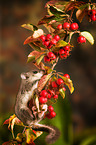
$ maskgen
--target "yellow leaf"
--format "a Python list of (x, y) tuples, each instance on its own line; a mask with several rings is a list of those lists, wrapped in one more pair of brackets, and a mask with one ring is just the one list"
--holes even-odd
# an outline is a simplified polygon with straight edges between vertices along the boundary
[(94, 39), (92, 35), (88, 32), (87, 31), (83, 31), (82, 33), (81, 31), (81, 35), (85, 37), (91, 44), (92, 46), (94, 43)]

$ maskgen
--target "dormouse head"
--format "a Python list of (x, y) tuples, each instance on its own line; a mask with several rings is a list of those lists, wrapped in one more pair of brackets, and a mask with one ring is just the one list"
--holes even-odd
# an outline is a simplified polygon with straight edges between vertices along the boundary
[(44, 72), (43, 71), (39, 71), (36, 70), (28, 72), (24, 73), (21, 73), (21, 79), (24, 81), (32, 82), (38, 80), (43, 76)]

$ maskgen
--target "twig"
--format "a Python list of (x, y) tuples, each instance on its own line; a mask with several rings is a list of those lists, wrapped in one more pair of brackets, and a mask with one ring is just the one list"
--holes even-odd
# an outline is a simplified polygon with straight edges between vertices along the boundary
[(56, 61), (53, 65), (51, 69), (53, 70), (56, 65), (58, 61), (59, 57), (57, 57)]

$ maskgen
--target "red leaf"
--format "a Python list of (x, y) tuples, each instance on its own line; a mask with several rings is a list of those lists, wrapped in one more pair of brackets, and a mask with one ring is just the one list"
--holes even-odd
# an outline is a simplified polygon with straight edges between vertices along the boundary
[(52, 74), (47, 74), (49, 75), (44, 75), (41, 79), (38, 84), (38, 91), (40, 92), (45, 86)]
[(30, 36), (24, 41), (24, 45), (29, 43), (32, 42), (33, 39), (32, 36)]
[(12, 142), (8, 141), (6, 142), (5, 142), (1, 145), (12, 145)]
[(9, 119), (8, 119), (4, 121), (3, 126), (5, 124), (9, 124)]

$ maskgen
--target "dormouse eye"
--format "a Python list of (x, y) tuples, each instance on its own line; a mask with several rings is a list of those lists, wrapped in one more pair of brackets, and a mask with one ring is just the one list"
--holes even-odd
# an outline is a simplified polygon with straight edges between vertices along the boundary
[(30, 78), (28, 77), (30, 76), (26, 76), (26, 79)]
[(37, 74), (39, 72), (37, 71), (33, 71), (34, 74)]

